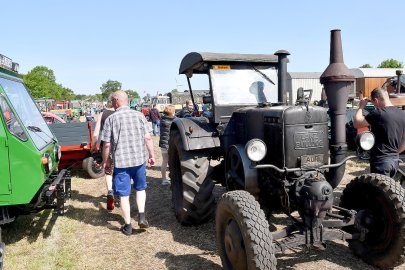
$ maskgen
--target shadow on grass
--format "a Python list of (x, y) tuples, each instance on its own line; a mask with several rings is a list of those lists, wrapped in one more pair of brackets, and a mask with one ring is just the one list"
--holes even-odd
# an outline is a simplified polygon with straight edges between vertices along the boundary
[(102, 202), (106, 202), (106, 195), (97, 196), (97, 197), (82, 193), (78, 193), (80, 192), (76, 190), (72, 190), (71, 192), (71, 196), (70, 200), (75, 201), (91, 203), (96, 207), (100, 208), (101, 201)]
[(296, 269), (297, 265), (307, 263), (313, 261), (321, 261), (319, 260), (328, 261), (347, 269), (362, 270), (373, 270), (378, 269), (369, 265), (357, 258), (354, 258), (349, 248), (342, 244), (328, 241), (327, 244), (327, 249), (323, 251), (315, 250), (307, 250), (303, 248), (294, 249), (297, 252), (293, 252), (288, 254), (276, 254), (277, 262), (277, 269), (283, 270), (292, 269)]
[[(155, 166), (147, 168), (148, 171), (155, 171), (160, 172), (161, 170), (161, 166), (157, 165), (155, 165)], [(168, 175), (168, 171), (167, 169), (167, 173)]]
[[(6, 244), (10, 244), (21, 240), (26, 237), (29, 243), (33, 243), (42, 235), (43, 238), (48, 238), (50, 235), (54, 226), (59, 215), (52, 210), (48, 209), (40, 212), (26, 215), (22, 215), (17, 218), (13, 223), (5, 225), (2, 229), (2, 233), (3, 239)], [(50, 221), (47, 223), (48, 219)]]
[(165, 260), (165, 265), (167, 269), (185, 270), (192, 269), (222, 269), (221, 266), (213, 262), (202, 257), (202, 255), (206, 255), (211, 256), (216, 254), (208, 252), (209, 253), (195, 254), (179, 255), (175, 255), (169, 252), (158, 252), (156, 255), (157, 258)]
[[(175, 217), (172, 204), (170, 185), (165, 186), (161, 185), (161, 179), (156, 177), (148, 177), (148, 183), (146, 207), (145, 213), (150, 225), (157, 228), (171, 232), (173, 237), (174, 241), (191, 246), (194, 246), (206, 251), (216, 253), (215, 224), (213, 217), (207, 222), (198, 226), (181, 226)], [(135, 200), (131, 197), (131, 214), (135, 216), (136, 207)]]
[(93, 226), (97, 226), (106, 227), (112, 230), (119, 230), (119, 227), (112, 225), (111, 221), (121, 223), (122, 219), (121, 215), (109, 212), (103, 209), (83, 208), (77, 208), (73, 206), (68, 206), (66, 212), (64, 216), (67, 218), (79, 221)]

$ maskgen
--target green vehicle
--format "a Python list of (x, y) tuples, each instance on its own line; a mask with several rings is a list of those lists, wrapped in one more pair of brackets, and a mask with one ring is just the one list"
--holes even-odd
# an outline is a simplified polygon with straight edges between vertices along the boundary
[(134, 98), (136, 99), (132, 99), (130, 102), (130, 108), (138, 111), (141, 111), (141, 100), (138, 98)]
[[(0, 54), (0, 169), (0, 226), (14, 221), (18, 215), (33, 213), (46, 209), (54, 209), (59, 214), (64, 214), (64, 202), (70, 195), (70, 172), (66, 170), (58, 171), (57, 167), (61, 156), (60, 148), (54, 135), (49, 128), (23, 82), (22, 78), (18, 73), (18, 64), (11, 61), (11, 59)], [(2, 269), (5, 245), (1, 240), (1, 226), (0, 228), (0, 269)]]

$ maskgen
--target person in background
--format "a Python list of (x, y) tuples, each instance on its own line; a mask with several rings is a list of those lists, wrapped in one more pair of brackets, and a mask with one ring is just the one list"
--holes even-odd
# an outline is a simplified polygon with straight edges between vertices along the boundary
[(86, 119), (86, 121), (94, 121), (94, 116), (93, 116), (91, 108), (88, 108), (85, 113), (84, 115)]
[(169, 185), (171, 181), (167, 179), (166, 174), (167, 167), (168, 161), (168, 153), (169, 143), (170, 131), (170, 127), (175, 117), (174, 115), (175, 111), (175, 106), (170, 104), (166, 106), (163, 112), (164, 116), (161, 118), (160, 127), (160, 134), (159, 147), (161, 148), (162, 160), (161, 170), (162, 178), (162, 185)]
[(193, 117), (194, 110), (194, 106), (192, 100), (187, 100), (185, 106), (180, 113), (179, 117), (184, 118), (189, 117)]
[(354, 117), (354, 128), (360, 128), (370, 126), (375, 138), (375, 146), (371, 149), (370, 168), (371, 173), (377, 173), (392, 177), (395, 175), (399, 165), (399, 154), (405, 150), (405, 111), (400, 110), (391, 103), (387, 91), (381, 88), (375, 88), (371, 93), (370, 100), (376, 108), (366, 116), (363, 115), (363, 110), (368, 102), (368, 98), (364, 98), (360, 100), (359, 107)]
[(129, 197), (131, 193), (131, 179), (134, 181), (133, 185), (136, 192), (136, 202), (139, 214), (138, 219), (138, 227), (147, 229), (149, 225), (145, 217), (146, 187), (146, 161), (153, 167), (155, 163), (153, 147), (153, 141), (150, 135), (150, 129), (145, 117), (142, 113), (132, 110), (128, 106), (128, 95), (123, 90), (118, 90), (112, 94), (111, 102), (116, 112), (108, 117), (105, 122), (101, 135), (101, 140), (104, 141), (103, 152), (103, 166), (105, 170), (109, 169), (111, 165), (108, 157), (111, 151), (114, 165), (113, 178), (113, 187), (114, 195), (120, 196), (121, 207), (125, 224), (121, 228), (121, 232), (128, 236), (132, 234), (131, 215)]
[[(102, 114), (98, 116), (93, 134), (93, 137), (91, 149), (91, 153), (94, 153), (98, 151), (97, 144), (99, 140), (99, 136), (103, 130), (104, 124), (106, 120), (110, 115), (114, 113), (114, 109), (111, 102), (111, 95), (107, 102), (106, 109), (102, 113)], [(114, 209), (114, 206), (119, 206), (119, 201), (114, 198), (112, 187), (112, 172), (113, 168), (111, 166), (111, 170), (105, 171), (105, 180), (107, 188), (107, 209), (111, 211)], [(102, 152), (104, 141), (100, 141), (100, 149)], [(109, 158), (111, 159), (111, 155)]]
[(151, 118), (152, 125), (153, 135), (156, 136), (156, 128), (159, 136), (160, 122), (160, 113), (156, 107), (158, 106), (155, 104), (154, 104), (152, 109), (150, 110), (149, 114), (150, 120)]
[(211, 118), (213, 116), (212, 111), (211, 113), (208, 109), (208, 107), (205, 103), (202, 107), (202, 113), (203, 111), (202, 116), (204, 117)]

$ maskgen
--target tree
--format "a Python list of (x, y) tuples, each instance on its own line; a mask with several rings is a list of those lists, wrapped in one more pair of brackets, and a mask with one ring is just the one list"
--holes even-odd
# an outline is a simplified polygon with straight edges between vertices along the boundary
[(71, 100), (75, 98), (73, 90), (64, 87), (60, 84), (56, 84), (56, 78), (54, 72), (50, 69), (44, 66), (36, 66), (30, 71), (25, 75), (23, 76), (23, 80), (27, 87), (28, 87), (29, 91), (34, 98), (39, 98), (46, 97), (57, 100)]
[(79, 100), (83, 100), (87, 97), (86, 96), (85, 94), (77, 94), (79, 95), (75, 95), (74, 99)]
[(97, 101), (102, 102), (103, 101), (103, 97), (102, 94), (95, 94), (95, 98)]
[(404, 67), (403, 63), (391, 58), (392, 59), (387, 59), (381, 62), (378, 68), (402, 68)]
[(140, 96), (137, 91), (131, 90), (125, 90), (125, 92), (129, 95), (127, 96), (131, 99), (137, 98), (140, 98)]
[(55, 77), (54, 72), (50, 69), (46, 67), (42, 66), (36, 66), (30, 71), (25, 75), (23, 76), (23, 80), (27, 87), (28, 87), (29, 91), (34, 98), (49, 97), (55, 99), (58, 97), (54, 94), (57, 92), (58, 85), (55, 82)]
[(371, 68), (373, 67), (369, 64), (365, 64), (359, 67), (360, 68)]
[(120, 82), (111, 80), (108, 80), (107, 82), (103, 84), (100, 88), (104, 100), (107, 100), (110, 95), (114, 92), (120, 89), (121, 89), (122, 85)]
[(44, 66), (36, 66), (29, 72), (44, 76), (45, 77), (51, 81), (54, 82), (56, 82), (56, 78), (54, 74), (54, 71)]
[(177, 93), (179, 91), (177, 90), (179, 89), (175, 88), (171, 90), (171, 93)]

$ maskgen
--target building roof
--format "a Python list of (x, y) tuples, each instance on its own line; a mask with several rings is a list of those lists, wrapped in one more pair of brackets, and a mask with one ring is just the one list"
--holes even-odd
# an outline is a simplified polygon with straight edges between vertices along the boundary
[(404, 69), (396, 68), (352, 68), (350, 70), (356, 78), (366, 78), (391, 77), (396, 76), (396, 70), (402, 70), (403, 74), (404, 73)]
[(322, 74), (322, 72), (289, 72), (290, 75), (292, 79), (319, 79)]

